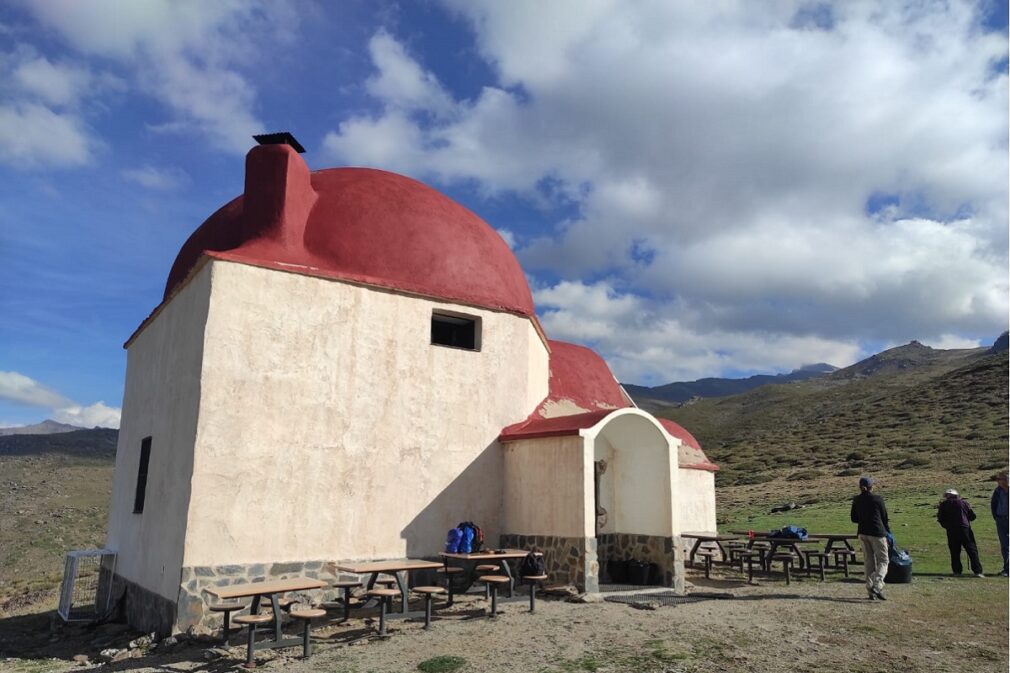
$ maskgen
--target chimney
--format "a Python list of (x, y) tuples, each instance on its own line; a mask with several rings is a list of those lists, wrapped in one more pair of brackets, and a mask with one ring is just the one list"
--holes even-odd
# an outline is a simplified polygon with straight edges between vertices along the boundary
[(310, 169), (299, 155), (305, 150), (289, 132), (253, 136), (259, 144), (248, 152), (246, 159), (245, 185), (243, 201), (243, 220), (247, 230), (246, 239), (257, 237), (267, 238), (287, 248), (303, 248), (306, 222), (317, 197), (311, 185)]

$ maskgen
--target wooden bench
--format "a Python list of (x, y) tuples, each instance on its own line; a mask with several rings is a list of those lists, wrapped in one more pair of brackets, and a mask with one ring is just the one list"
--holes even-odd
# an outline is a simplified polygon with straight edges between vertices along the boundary
[(740, 572), (743, 573), (744, 569), (744, 564), (746, 561), (747, 567), (748, 583), (753, 583), (753, 569), (755, 560), (757, 560), (759, 568), (764, 568), (764, 550), (760, 549), (748, 549), (737, 552), (737, 558), (740, 564)]
[(836, 570), (839, 566), (843, 568), (844, 575), (847, 579), (849, 576), (849, 565), (850, 556), (854, 557), (854, 553), (846, 549), (837, 549), (832, 552), (834, 556)]
[(443, 594), (448, 593), (445, 588), (437, 586), (422, 586), (413, 588), (414, 592), (423, 595), (425, 600), (425, 621), (424, 630), (430, 630), (432, 613), (432, 602), (434, 595)]
[(236, 624), (243, 624), (248, 626), (248, 635), (247, 658), (243, 666), (248, 669), (255, 668), (256, 666), (254, 658), (255, 642), (255, 636), (257, 625), (270, 623), (274, 619), (270, 614), (249, 614), (236, 616), (234, 620)]
[[(342, 601), (343, 613), (342, 621), (348, 621), (350, 614), (350, 608), (352, 604), (352, 597), (351, 593), (352, 589), (362, 586), (360, 581), (349, 580), (347, 581), (336, 581), (331, 584), (332, 588), (343, 589), (343, 597)], [(336, 607), (334, 603), (327, 603), (323, 604), (324, 608)]]
[(308, 659), (311, 655), (310, 626), (312, 620), (325, 616), (326, 612), (324, 609), (312, 608), (305, 608), (307, 609), (291, 610), (289, 614), (294, 619), (302, 620), (304, 622), (303, 641), (303, 658)]
[(696, 557), (701, 557), (704, 561), (704, 573), (706, 579), (710, 579), (710, 575), (714, 556), (717, 552), (711, 549), (703, 549), (696, 552)]
[(484, 582), (490, 593), (491, 607), (490, 617), (494, 618), (497, 617), (497, 591), (498, 585), (509, 585), (511, 582), (510, 578), (504, 575), (485, 575), (478, 577), (478, 580)]
[(813, 559), (817, 558), (817, 568), (820, 577), (820, 581), (825, 581), (825, 568), (828, 562), (829, 554), (819, 550), (803, 550), (806, 560), (806, 575), (809, 579), (813, 566)]
[(792, 553), (776, 553), (769, 558), (768, 563), (769, 572), (773, 562), (778, 561), (782, 563), (785, 580), (788, 586), (791, 582), (791, 570), (794, 557)]

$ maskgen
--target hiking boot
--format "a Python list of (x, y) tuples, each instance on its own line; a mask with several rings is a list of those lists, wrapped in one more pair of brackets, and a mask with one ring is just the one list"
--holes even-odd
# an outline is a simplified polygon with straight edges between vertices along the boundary
[(877, 599), (883, 601), (887, 600), (882, 591), (878, 590), (873, 590), (873, 596)]
[(1010, 576), (1010, 573), (1007, 572), (1009, 571), (1005, 569), (1000, 572), (1000, 576), (1003, 577), (1008, 577), (1009, 574)]
[(867, 597), (867, 601), (868, 600), (872, 601), (876, 599), (875, 595), (871, 592), (870, 592)]
[(974, 576), (976, 578), (985, 578), (985, 576), (983, 573), (979, 572), (980, 573), (975, 573)]

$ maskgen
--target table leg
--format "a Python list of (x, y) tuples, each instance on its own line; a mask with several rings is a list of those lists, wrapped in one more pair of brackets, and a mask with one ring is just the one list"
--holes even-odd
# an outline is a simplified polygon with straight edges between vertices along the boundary
[(695, 563), (694, 559), (696, 553), (700, 547), (702, 540), (700, 539), (696, 539), (693, 545), (689, 555), (689, 566), (694, 567)]
[(725, 549), (719, 540), (714, 541), (721, 554), (721, 559), (723, 563), (728, 563), (728, 557)]
[(281, 611), (279, 605), (277, 594), (269, 594), (269, 598), (271, 602), (273, 613), (275, 635), (274, 640), (279, 642), (282, 638), (281, 625)]
[(512, 573), (507, 559), (499, 559), (499, 565), (503, 572), (509, 579), (509, 586), (508, 597), (512, 599), (514, 584), (514, 578)]
[(401, 594), (401, 613), (406, 614), (408, 611), (408, 593), (406, 585), (407, 585), (407, 571), (398, 571), (393, 575), (396, 578), (397, 584)]

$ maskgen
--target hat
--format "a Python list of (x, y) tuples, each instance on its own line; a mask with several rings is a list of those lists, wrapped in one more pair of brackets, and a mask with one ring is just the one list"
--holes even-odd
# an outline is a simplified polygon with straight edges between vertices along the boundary
[(954, 489), (947, 489), (944, 493), (945, 496), (953, 496), (957, 497), (958, 496), (958, 492)]
[(872, 487), (873, 483), (873, 479), (868, 476), (864, 476), (859, 479), (859, 487)]

